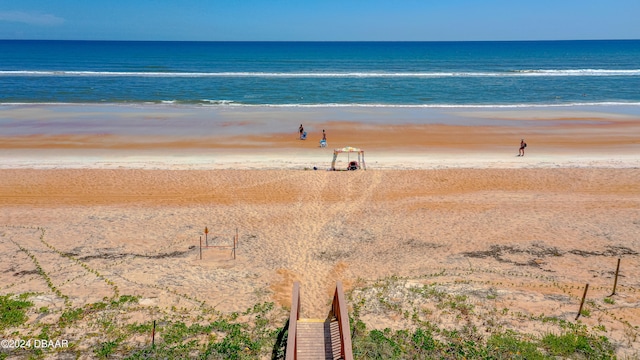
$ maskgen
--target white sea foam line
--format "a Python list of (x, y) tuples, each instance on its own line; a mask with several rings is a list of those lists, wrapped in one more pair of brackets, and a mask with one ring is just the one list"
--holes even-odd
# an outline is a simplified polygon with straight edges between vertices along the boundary
[(343, 72), (322, 73), (306, 72), (302, 73), (272, 72), (146, 72), (70, 71), (65, 70), (57, 71), (34, 71), (28, 70), (6, 71), (0, 71), (0, 76), (34, 76), (99, 77), (186, 77), (190, 78), (205, 77), (241, 77), (290, 78), (432, 78), (455, 77), (563, 77), (629, 76), (640, 76), (640, 69), (619, 70), (601, 69), (539, 69), (537, 70), (516, 70), (504, 72), (397, 72), (393, 73), (381, 72)]
[[(592, 102), (588, 103), (577, 103), (555, 104), (465, 104), (360, 104), (356, 103), (348, 104), (266, 104), (260, 105), (231, 103), (227, 106), (265, 107), (290, 107), (311, 108), (334, 107), (348, 108), (351, 107), (374, 108), (473, 108), (487, 109), (496, 108), (558, 108), (569, 107), (592, 106), (640, 106), (640, 102), (629, 103), (623, 102)], [(221, 104), (220, 106), (226, 106)]]

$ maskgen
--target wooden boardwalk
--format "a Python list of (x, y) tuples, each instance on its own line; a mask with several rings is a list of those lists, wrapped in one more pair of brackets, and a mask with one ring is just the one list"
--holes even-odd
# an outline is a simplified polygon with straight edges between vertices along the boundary
[(335, 318), (323, 320), (319, 319), (299, 319), (297, 329), (297, 341), (296, 358), (300, 360), (310, 359), (317, 360), (315, 359), (336, 360), (341, 359), (341, 343), (338, 323)]
[(350, 329), (344, 296), (341, 283), (337, 284), (331, 311), (326, 319), (300, 319), (300, 296), (299, 283), (295, 282), (293, 290), (292, 305), (289, 323), (286, 357), (287, 360), (303, 360), (307, 359), (320, 360), (353, 360), (351, 342)]

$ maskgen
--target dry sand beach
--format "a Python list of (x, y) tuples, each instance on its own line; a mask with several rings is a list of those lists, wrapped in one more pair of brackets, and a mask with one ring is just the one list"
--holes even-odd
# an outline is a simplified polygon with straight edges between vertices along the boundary
[[(116, 285), (120, 294), (139, 295), (141, 304), (163, 308), (194, 306), (195, 299), (224, 312), (241, 311), (262, 300), (288, 307), (293, 281), (301, 281), (303, 316), (324, 318), (337, 280), (350, 291), (384, 278), (399, 277), (402, 285), (436, 283), (449, 293), (466, 295), (479, 312), (505, 308), (515, 315), (504, 320), (503, 327), (541, 333), (546, 330), (522, 317), (543, 315), (574, 321), (585, 284), (589, 284), (590, 315), (579, 320), (591, 326), (603, 325), (619, 356), (638, 356), (640, 309), (640, 116), (627, 113), (564, 109), (540, 109), (492, 111), (462, 109), (439, 111), (368, 109), (331, 110), (315, 109), (217, 110), (211, 123), (180, 107), (163, 113), (162, 109), (57, 107), (47, 106), (18, 106), (2, 109), (0, 143), (0, 293), (42, 292), (37, 306), (63, 307), (62, 301), (50, 291), (27, 254), (33, 254), (52, 281), (77, 306), (112, 296)], [(368, 171), (323, 171), (330, 166), (333, 148), (350, 145), (365, 149)], [(200, 261), (197, 247), (205, 225), (210, 229), (210, 244), (227, 245), (237, 229), (240, 238), (236, 261), (227, 249), (206, 249)], [(401, 328), (404, 320), (370, 310), (363, 315), (370, 326)], [(612, 290), (617, 259), (622, 259), (615, 303), (604, 302)], [(87, 118), (111, 118), (115, 123), (96, 122), (84, 127), (78, 124)], [(309, 140), (299, 141), (296, 132), (301, 121), (309, 133)], [(520, 137), (529, 143), (525, 157), (516, 157)], [(329, 148), (318, 148), (321, 130), (326, 128)], [(383, 120), (389, 116), (402, 119), (393, 126)], [(454, 323), (458, 320), (444, 316), (438, 321)], [(96, 269), (102, 277), (93, 276), (86, 269)]]

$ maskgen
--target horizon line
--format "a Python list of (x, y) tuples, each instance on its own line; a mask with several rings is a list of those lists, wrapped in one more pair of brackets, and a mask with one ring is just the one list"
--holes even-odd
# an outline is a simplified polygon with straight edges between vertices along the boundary
[(86, 42), (177, 42), (212, 43), (425, 43), (429, 42), (432, 43), (481, 42), (557, 42), (598, 41), (639, 41), (640, 38), (610, 38), (608, 39), (537, 39), (519, 40), (515, 39), (509, 40), (160, 40), (122, 39), (0, 39), (0, 41), (37, 41)]

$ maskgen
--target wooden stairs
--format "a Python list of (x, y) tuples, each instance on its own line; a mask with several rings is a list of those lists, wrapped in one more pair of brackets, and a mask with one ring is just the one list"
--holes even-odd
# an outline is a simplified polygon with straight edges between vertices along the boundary
[(287, 360), (323, 359), (334, 360), (353, 360), (350, 331), (347, 309), (341, 282), (337, 283), (331, 311), (326, 319), (300, 319), (300, 288), (299, 283), (295, 282), (293, 287), (292, 304), (289, 322), (286, 357)]

